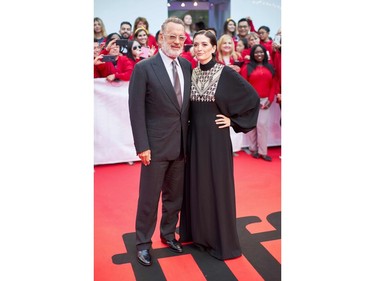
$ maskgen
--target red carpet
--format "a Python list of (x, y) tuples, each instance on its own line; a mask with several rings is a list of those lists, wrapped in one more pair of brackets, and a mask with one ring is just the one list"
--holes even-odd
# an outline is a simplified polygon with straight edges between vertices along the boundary
[(170, 251), (160, 242), (158, 225), (153, 237), (152, 253), (154, 264), (150, 267), (145, 267), (138, 264), (135, 255), (135, 217), (138, 193), (140, 161), (131, 166), (125, 163), (95, 166), (94, 183), (94, 269), (95, 281), (156, 280), (180, 281), (185, 280), (210, 280), (214, 281), (247, 280), (255, 281), (262, 280), (281, 280), (281, 168), (281, 147), (269, 148), (269, 155), (273, 158), (273, 162), (267, 162), (261, 159), (255, 159), (241, 151), (234, 160), (237, 212), (237, 227), (240, 239), (243, 255), (239, 258), (222, 262), (213, 258), (206, 253), (200, 251), (191, 244), (185, 245), (183, 254), (176, 254)]

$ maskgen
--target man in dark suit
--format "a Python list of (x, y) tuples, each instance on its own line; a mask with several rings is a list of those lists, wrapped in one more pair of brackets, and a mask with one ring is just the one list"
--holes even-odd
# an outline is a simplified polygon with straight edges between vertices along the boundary
[(162, 25), (160, 31), (162, 42), (159, 52), (155, 55), (136, 64), (129, 85), (129, 105), (130, 117), (136, 152), (142, 162), (139, 195), (136, 219), (136, 244), (138, 261), (143, 265), (148, 266), (152, 264), (150, 250), (152, 243), (151, 239), (156, 226), (159, 199), (162, 192), (162, 216), (160, 226), (160, 233), (161, 241), (173, 251), (182, 253), (182, 244), (175, 239), (175, 232), (182, 203), (185, 158), (188, 122), (189, 102), (191, 79), (191, 66), (189, 62), (179, 56), (183, 50), (184, 42), (186, 38), (182, 20), (175, 18), (168, 18)]

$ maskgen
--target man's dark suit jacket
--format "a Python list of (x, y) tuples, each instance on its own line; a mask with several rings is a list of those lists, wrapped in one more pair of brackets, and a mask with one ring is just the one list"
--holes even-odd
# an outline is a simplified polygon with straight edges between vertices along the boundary
[(164, 65), (160, 53), (136, 64), (132, 74), (129, 86), (129, 108), (134, 142), (137, 154), (150, 148), (152, 161), (165, 161), (177, 159), (180, 155), (180, 150), (182, 144), (186, 156), (186, 145), (189, 111), (189, 105), (191, 82), (191, 64), (186, 60), (182, 58), (178, 58), (180, 64), (184, 75), (184, 92), (182, 109), (180, 109), (174, 89)]

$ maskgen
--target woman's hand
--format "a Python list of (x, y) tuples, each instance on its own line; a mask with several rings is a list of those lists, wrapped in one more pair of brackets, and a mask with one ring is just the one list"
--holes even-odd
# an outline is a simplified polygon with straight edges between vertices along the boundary
[(277, 93), (279, 94), (276, 94), (277, 102), (280, 103), (281, 103), (281, 93)]
[(156, 51), (156, 47), (154, 46), (152, 46), (149, 50), (149, 57), (153, 56), (154, 55)]
[(101, 55), (99, 55), (95, 58), (94, 59), (94, 65), (98, 65), (106, 63), (101, 61), (101, 60), (103, 57), (102, 53)]
[(217, 115), (216, 116), (216, 117), (220, 117), (219, 118), (215, 120), (215, 123), (220, 126), (217, 128), (223, 128), (230, 127), (230, 122), (231, 124), (230, 118), (226, 117), (225, 115), (219, 114)]
[(268, 109), (271, 105), (272, 103), (267, 100), (264, 105), (261, 106), (261, 109)]
[(112, 45), (116, 43), (115, 42), (118, 40), (115, 38), (111, 40), (106, 47), (106, 50), (109, 52), (111, 48)]
[(106, 77), (107, 81), (111, 82), (114, 81), (115, 77), (115, 74), (111, 74)]

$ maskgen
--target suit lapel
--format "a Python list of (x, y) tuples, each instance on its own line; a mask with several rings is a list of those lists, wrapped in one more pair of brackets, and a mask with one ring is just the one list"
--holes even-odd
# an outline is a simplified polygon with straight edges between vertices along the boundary
[(184, 80), (184, 91), (183, 100), (182, 109), (185, 109), (187, 106), (189, 102), (190, 97), (191, 85), (191, 77), (190, 70), (188, 67), (184, 67), (184, 65), (181, 61), (179, 57), (178, 59), (180, 64), (183, 72)]
[[(158, 79), (163, 87), (164, 91), (173, 104), (179, 109), (180, 109), (178, 103), (176, 95), (168, 74), (166, 70), (163, 62), (159, 53), (155, 56), (155, 58), (152, 65), (155, 75)], [(184, 79), (185, 77), (185, 72), (184, 74)]]

